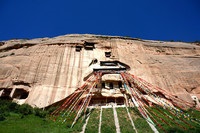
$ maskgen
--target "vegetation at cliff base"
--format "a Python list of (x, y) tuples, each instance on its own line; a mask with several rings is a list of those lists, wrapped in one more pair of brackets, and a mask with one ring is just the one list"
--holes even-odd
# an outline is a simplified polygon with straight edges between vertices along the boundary
[(72, 129), (73, 128), (67, 128), (66, 124), (62, 124), (61, 122), (54, 121), (50, 119), (50, 115), (49, 114), (51, 113), (52, 109), (44, 110), (37, 108), (33, 108), (29, 105), (27, 104), (19, 105), (13, 102), (5, 100), (0, 100), (0, 133), (59, 133), (64, 132), (71, 133), (69, 132), (77, 133), (81, 131), (82, 125), (80, 125), (77, 128), (78, 124)]
[[(55, 122), (49, 114), (56, 108), (51, 108), (44, 110), (37, 108), (33, 108), (27, 104), (19, 105), (13, 102), (5, 100), (0, 100), (0, 133), (61, 133), (59, 132), (76, 133), (81, 132), (83, 126), (86, 121), (86, 117), (83, 115), (78, 119), (76, 124), (71, 129), (71, 125), (73, 122), (75, 114), (70, 115), (63, 123), (64, 118), (60, 115)], [(187, 119), (182, 116), (177, 117), (170, 112), (170, 110), (165, 110), (161, 108), (156, 107), (152, 107), (147, 109), (152, 115), (157, 123), (154, 122), (156, 127), (160, 133), (164, 132), (171, 133), (200, 133), (200, 126), (198, 122), (195, 122), (191, 119)], [(101, 133), (115, 133), (116, 131), (113, 110), (112, 108), (103, 108), (102, 110)], [(140, 114), (136, 108), (128, 108), (131, 117), (133, 121), (138, 133), (153, 132), (148, 124), (144, 118)], [(116, 108), (121, 133), (130, 133), (134, 132), (129, 116), (128, 116), (126, 108)], [(85, 133), (97, 133), (99, 128), (100, 112), (100, 108), (96, 108), (89, 111), (87, 111), (90, 115), (86, 128)], [(200, 112), (192, 109), (187, 110), (189, 111), (185, 111), (185, 114), (189, 115), (196, 119), (200, 120)], [(162, 127), (163, 129), (159, 128), (158, 122)], [(181, 127), (182, 124), (185, 127)], [(186, 128), (187, 130), (183, 129)]]

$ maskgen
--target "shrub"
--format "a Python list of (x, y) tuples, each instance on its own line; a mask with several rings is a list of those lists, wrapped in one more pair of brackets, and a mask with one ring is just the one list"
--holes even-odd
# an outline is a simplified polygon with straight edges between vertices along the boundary
[(6, 119), (6, 117), (4, 113), (0, 113), (0, 121), (2, 121)]
[(38, 108), (34, 108), (34, 111), (35, 115), (40, 117), (41, 118), (45, 118), (47, 116), (48, 112), (40, 109)]
[(20, 106), (18, 110), (20, 114), (21, 113), (22, 115), (26, 115), (33, 114), (33, 109), (30, 105), (26, 104), (24, 104)]
[(48, 109), (47, 110), (49, 114), (50, 114), (55, 111), (58, 107), (57, 106), (53, 106)]
[(20, 105), (18, 105), (18, 104), (14, 102), (10, 102), (10, 104), (8, 104), (9, 111), (14, 112), (18, 112), (18, 109)]

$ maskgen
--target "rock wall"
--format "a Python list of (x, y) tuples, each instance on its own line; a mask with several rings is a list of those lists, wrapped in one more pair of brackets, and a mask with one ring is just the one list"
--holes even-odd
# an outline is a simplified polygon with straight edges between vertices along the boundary
[[(25, 102), (33, 106), (44, 107), (62, 99), (69, 95), (78, 87), (83, 83), (83, 79), (92, 71), (91, 67), (89, 66), (93, 59), (97, 59), (98, 61), (113, 60), (117, 60), (130, 66), (130, 73), (144, 79), (154, 85), (167, 90), (175, 94), (184, 100), (191, 101), (191, 95), (194, 95), (200, 98), (200, 46), (194, 43), (172, 42), (155, 41), (121, 37), (102, 36), (90, 35), (81, 35), (76, 34), (72, 35), (59, 36), (54, 38), (43, 38), (28, 40), (16, 40), (2, 41), (0, 44), (0, 96), (7, 98), (11, 97), (20, 103), (24, 103)], [(23, 92), (21, 90), (28, 92), (28, 95), (18, 96), (19, 92)], [(105, 52), (110, 52), (110, 57), (105, 57)], [(86, 46), (94, 43), (94, 47)]]

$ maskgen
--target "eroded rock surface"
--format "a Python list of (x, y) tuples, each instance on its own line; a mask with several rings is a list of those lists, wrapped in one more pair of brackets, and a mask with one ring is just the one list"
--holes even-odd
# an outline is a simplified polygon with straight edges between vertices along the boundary
[(83, 79), (91, 73), (92, 67), (99, 61), (106, 61), (113, 60), (128, 64), (130, 68), (129, 72), (147, 81), (152, 84), (168, 91), (187, 101), (192, 101), (191, 96), (196, 96), (200, 99), (200, 45), (193, 43), (173, 42), (169, 42), (145, 40), (121, 37), (102, 36), (90, 35), (82, 35), (75, 34), (71, 35), (60, 36), (53, 38), (46, 38), (27, 40), (16, 40), (2, 41), (0, 44), (0, 96), (4, 98), (11, 98), (21, 103), (25, 102), (33, 106), (44, 107), (49, 105), (66, 97), (72, 93), (75, 89), (83, 84)]

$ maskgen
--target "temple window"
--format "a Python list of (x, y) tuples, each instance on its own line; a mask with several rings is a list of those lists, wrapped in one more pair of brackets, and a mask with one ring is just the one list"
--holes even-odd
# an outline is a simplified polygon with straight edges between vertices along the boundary
[(110, 89), (113, 89), (113, 83), (110, 83), (109, 86)]

